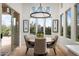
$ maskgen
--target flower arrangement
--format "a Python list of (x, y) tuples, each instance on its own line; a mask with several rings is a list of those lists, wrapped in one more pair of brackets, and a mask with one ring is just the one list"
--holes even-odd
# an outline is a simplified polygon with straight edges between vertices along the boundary
[(42, 32), (38, 32), (37, 35), (37, 37), (44, 37), (44, 33)]

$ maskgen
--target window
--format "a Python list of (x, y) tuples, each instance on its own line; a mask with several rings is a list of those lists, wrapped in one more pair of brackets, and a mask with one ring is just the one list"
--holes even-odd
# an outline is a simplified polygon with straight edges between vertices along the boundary
[(63, 36), (63, 22), (64, 24), (63, 19), (63, 15), (64, 14), (60, 15), (60, 27), (61, 25), (60, 29), (61, 28), (60, 32), (61, 34), (59, 35)]
[(45, 34), (50, 35), (51, 35), (51, 31), (52, 23), (52, 19), (51, 18), (47, 18), (46, 20), (45, 29)]
[(30, 32), (31, 34), (35, 34), (36, 32), (36, 19), (35, 18), (31, 18), (30, 21)]
[(67, 20), (67, 38), (71, 38), (71, 9), (69, 9), (66, 14)]
[(79, 41), (79, 4), (77, 4), (77, 29), (76, 27), (77, 33), (77, 41)]
[[(36, 18), (38, 19), (34, 18), (31, 18), (30, 21), (30, 34), (34, 34), (35, 36), (36, 32), (43, 32), (44, 34), (44, 26), (45, 28), (45, 34), (47, 35), (51, 35), (51, 31), (52, 23), (52, 19), (50, 18), (45, 18), (47, 19), (41, 18)], [(36, 31), (36, 29), (37, 29), (37, 30)]]
[(6, 14), (2, 14), (2, 32), (4, 36), (8, 36), (11, 35), (11, 15), (8, 14), (4, 15)]
[(38, 32), (44, 32), (44, 19), (42, 18), (38, 18), (38, 27), (37, 25), (38, 29)]

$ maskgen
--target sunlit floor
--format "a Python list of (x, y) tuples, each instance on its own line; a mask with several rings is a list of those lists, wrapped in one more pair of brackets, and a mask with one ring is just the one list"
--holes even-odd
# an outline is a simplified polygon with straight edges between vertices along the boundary
[(11, 37), (3, 37), (1, 43), (2, 46), (11, 45)]
[(1, 46), (0, 50), (2, 55), (4, 55), (8, 54), (11, 50), (11, 37), (10, 36), (8, 37), (3, 37), (1, 40)]

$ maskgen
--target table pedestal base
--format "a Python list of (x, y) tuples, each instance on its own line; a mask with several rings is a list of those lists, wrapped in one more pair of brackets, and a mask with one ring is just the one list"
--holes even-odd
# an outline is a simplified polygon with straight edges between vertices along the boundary
[(34, 56), (46, 56), (48, 53), (47, 52), (43, 54), (38, 54), (34, 53)]

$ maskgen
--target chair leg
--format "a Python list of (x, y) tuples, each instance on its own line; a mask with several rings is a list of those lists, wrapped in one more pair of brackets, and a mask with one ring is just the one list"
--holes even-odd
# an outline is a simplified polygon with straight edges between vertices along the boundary
[(56, 51), (55, 47), (53, 49), (56, 56)]
[(26, 54), (25, 52), (26, 55), (29, 49), (28, 47), (26, 50)]

